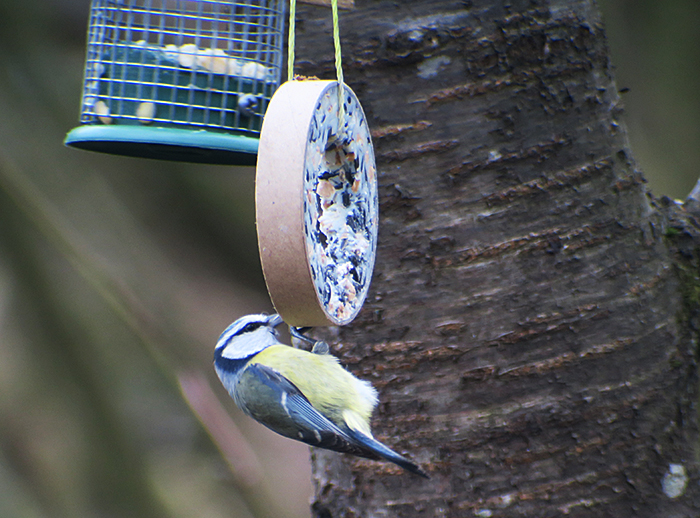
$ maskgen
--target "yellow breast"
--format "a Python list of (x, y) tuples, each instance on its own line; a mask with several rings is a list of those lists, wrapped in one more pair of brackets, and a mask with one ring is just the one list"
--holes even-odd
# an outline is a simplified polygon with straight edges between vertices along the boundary
[(344, 423), (348, 414), (357, 414), (367, 424), (361, 427), (369, 429), (369, 419), (377, 402), (375, 389), (367, 382), (357, 378), (341, 366), (336, 358), (329, 354), (315, 354), (280, 344), (268, 347), (253, 358), (250, 363), (258, 363), (273, 368), (292, 382), (306, 397), (316, 409), (336, 423)]

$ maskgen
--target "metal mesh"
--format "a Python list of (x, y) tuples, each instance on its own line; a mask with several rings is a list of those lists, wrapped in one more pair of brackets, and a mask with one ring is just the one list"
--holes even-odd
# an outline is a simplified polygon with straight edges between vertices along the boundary
[(240, 2), (209, 0), (185, 1), (173, 0), (92, 0), (81, 122), (103, 124), (134, 124), (227, 131), (246, 134), (259, 133), (267, 103), (280, 83), (285, 0), (251, 0)]

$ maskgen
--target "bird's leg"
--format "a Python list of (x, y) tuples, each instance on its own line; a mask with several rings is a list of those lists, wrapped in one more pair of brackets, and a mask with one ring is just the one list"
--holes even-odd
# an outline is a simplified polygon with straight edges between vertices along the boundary
[(322, 341), (316, 341), (306, 336), (304, 332), (308, 331), (312, 327), (299, 327), (289, 326), (291, 336), (299, 340), (312, 344), (312, 348), (311, 352), (315, 354), (329, 354), (330, 350), (329, 346), (326, 342)]
[(304, 333), (313, 328), (310, 327), (299, 327), (289, 326), (291, 336), (299, 340), (301, 340), (312, 345), (316, 343), (314, 340), (306, 336)]

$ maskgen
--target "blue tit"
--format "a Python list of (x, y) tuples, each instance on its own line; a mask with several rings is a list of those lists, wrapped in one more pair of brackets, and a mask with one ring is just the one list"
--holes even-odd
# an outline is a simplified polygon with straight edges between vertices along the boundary
[(223, 332), (216, 346), (214, 360), (215, 369), (224, 386), (241, 410), (262, 424), (281, 435), (318, 447), (376, 460), (385, 459), (413, 473), (428, 478), (427, 474), (417, 465), (393, 451), (373, 437), (370, 428), (370, 417), (377, 404), (377, 393), (370, 383), (357, 378), (341, 366), (338, 359), (329, 353), (327, 344), (318, 341), (312, 352), (294, 348), (279, 342), (276, 326), (284, 322), (279, 315), (254, 314), (239, 318)]

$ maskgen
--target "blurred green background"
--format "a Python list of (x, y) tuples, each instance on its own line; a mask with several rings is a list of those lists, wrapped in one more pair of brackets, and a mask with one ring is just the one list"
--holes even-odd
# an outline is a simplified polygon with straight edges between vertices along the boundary
[(212, 368), (213, 346), (226, 325), (243, 314), (271, 310), (259, 265), (254, 223), (254, 168), (202, 166), (117, 157), (64, 148), (63, 137), (78, 121), (89, 2), (64, 0), (1, 1), (0, 6), (0, 517), (309, 517), (310, 471), (307, 446), (281, 438), (241, 414), (223, 390)]
[(695, 184), (700, 173), (700, 69), (700, 3), (696, 0), (598, 0), (604, 19), (618, 87), (624, 104), (632, 151), (655, 196), (666, 195), (678, 199), (685, 199)]
[[(85, 0), (0, 0), (0, 517), (186, 517), (305, 517), (311, 492), (307, 447), (278, 437), (240, 414), (221, 388), (212, 370), (212, 349), (220, 332), (234, 319), (245, 313), (271, 310), (262, 279), (255, 240), (252, 168), (231, 168), (140, 160), (76, 151), (61, 145), (66, 132), (77, 124), (89, 3)], [(700, 45), (700, 1), (606, 0), (602, 2), (619, 88), (630, 88), (623, 94), (633, 151), (654, 193), (684, 198), (696, 181), (700, 144), (700, 100), (697, 94)]]

